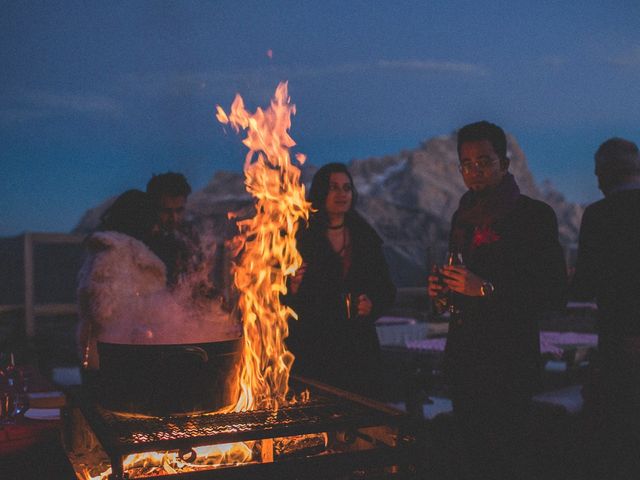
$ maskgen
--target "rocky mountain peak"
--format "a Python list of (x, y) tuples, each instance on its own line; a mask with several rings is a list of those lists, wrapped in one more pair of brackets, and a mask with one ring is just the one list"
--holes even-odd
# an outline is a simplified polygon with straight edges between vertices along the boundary
[[(423, 284), (427, 253), (437, 258), (446, 247), (450, 219), (466, 189), (458, 170), (456, 137), (455, 133), (431, 138), (412, 150), (404, 150), (395, 155), (354, 160), (348, 164), (359, 194), (358, 209), (383, 237), (387, 254), (398, 285)], [(244, 177), (242, 173), (218, 171), (204, 188), (192, 194), (187, 205), (188, 214), (194, 223), (215, 229), (222, 228), (229, 211), (236, 211), (250, 206), (252, 202), (244, 187)], [(538, 187), (528, 166), (527, 159), (513, 135), (507, 135), (511, 171), (524, 194), (548, 202), (554, 209), (558, 217), (562, 244), (569, 245), (576, 243), (583, 207), (569, 202), (547, 182)], [(96, 227), (95, 220), (106, 207), (102, 205), (89, 211), (76, 228), (75, 232), (87, 232)], [(302, 169), (302, 180), (308, 187), (318, 167), (305, 164)]]

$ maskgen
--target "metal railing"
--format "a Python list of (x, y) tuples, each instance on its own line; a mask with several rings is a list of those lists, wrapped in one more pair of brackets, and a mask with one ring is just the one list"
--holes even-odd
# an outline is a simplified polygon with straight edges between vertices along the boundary
[(32, 338), (35, 334), (35, 317), (48, 315), (57, 316), (76, 314), (77, 308), (75, 303), (57, 303), (35, 304), (35, 281), (35, 264), (34, 245), (39, 244), (79, 244), (86, 238), (81, 235), (58, 233), (25, 232), (23, 241), (24, 287), (24, 304), (0, 305), (0, 314), (24, 311), (24, 327), (27, 338)]
[[(35, 334), (35, 324), (37, 316), (60, 316), (77, 314), (77, 307), (75, 303), (55, 303), (35, 304), (35, 295), (34, 280), (35, 264), (34, 245), (39, 244), (80, 244), (84, 239), (84, 235), (58, 233), (25, 232), (23, 241), (24, 261), (24, 304), (16, 304), (0, 305), (0, 315), (8, 313), (24, 311), (24, 327), (27, 338), (32, 338)], [(425, 253), (426, 267), (444, 255), (448, 245), (442, 243), (424, 247)], [(572, 265), (575, 260), (576, 245), (563, 245), (567, 264)], [(400, 243), (404, 246), (419, 246), (418, 242), (405, 241), (403, 242), (389, 242), (388, 246)], [(413, 288), (405, 288), (401, 289), (407, 293), (411, 291), (416, 292), (423, 290), (423, 285)]]

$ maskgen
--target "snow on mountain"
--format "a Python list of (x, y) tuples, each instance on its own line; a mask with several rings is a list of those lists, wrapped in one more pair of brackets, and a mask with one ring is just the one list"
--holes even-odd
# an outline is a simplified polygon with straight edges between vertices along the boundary
[[(455, 133), (432, 138), (413, 150), (404, 150), (395, 155), (354, 160), (349, 164), (359, 195), (358, 209), (383, 237), (387, 255), (396, 284), (400, 285), (423, 285), (428, 262), (440, 260), (446, 249), (450, 219), (466, 189), (459, 174)], [(201, 190), (195, 192), (190, 196), (187, 208), (188, 215), (195, 224), (215, 229), (222, 229), (229, 211), (237, 211), (251, 206), (252, 202), (244, 187), (244, 178), (241, 173), (216, 172), (210, 182)], [(547, 202), (554, 208), (558, 217), (561, 241), (566, 247), (576, 243), (583, 207), (569, 202), (547, 182), (539, 188), (529, 169), (526, 158), (514, 137), (508, 134), (508, 153), (511, 160), (510, 170), (514, 175), (523, 193)], [(106, 203), (88, 211), (73, 231), (86, 233), (96, 227), (99, 214), (106, 208)], [(308, 187), (317, 167), (305, 164), (302, 169), (302, 180)]]

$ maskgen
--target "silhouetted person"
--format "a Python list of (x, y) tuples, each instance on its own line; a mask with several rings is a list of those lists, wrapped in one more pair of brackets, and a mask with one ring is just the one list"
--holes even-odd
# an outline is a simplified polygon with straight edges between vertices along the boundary
[(589, 206), (583, 214), (576, 268), (572, 284), (572, 297), (584, 300), (596, 299), (598, 307), (599, 356), (600, 360), (599, 384), (591, 392), (599, 401), (604, 421), (603, 444), (608, 461), (603, 468), (613, 478), (640, 478), (640, 313), (640, 157), (637, 145), (621, 138), (612, 138), (603, 143), (595, 153), (595, 173), (598, 179), (598, 186), (606, 197)]
[(185, 275), (198, 259), (198, 237), (192, 226), (185, 221), (185, 210), (188, 197), (192, 189), (183, 174), (171, 172), (162, 174), (153, 176), (147, 184), (147, 192), (155, 208), (159, 221), (160, 228), (149, 242), (150, 247), (162, 260), (165, 264), (167, 269), (167, 280), (169, 285), (175, 285), (183, 275)]
[(539, 385), (540, 346), (537, 316), (545, 309), (562, 307), (566, 290), (566, 273), (563, 254), (558, 238), (556, 214), (547, 204), (522, 195), (514, 178), (509, 172), (506, 137), (501, 128), (485, 121), (468, 125), (459, 130), (457, 140), (460, 173), (468, 190), (462, 197), (452, 220), (449, 250), (461, 253), (464, 264), (444, 267), (442, 282), (435, 274), (429, 275), (428, 294), (433, 298), (453, 290), (456, 310), (451, 316), (444, 361), (444, 370), (449, 383), (455, 418), (461, 443), (457, 458), (463, 478), (527, 478), (529, 465), (524, 459), (527, 452), (526, 438), (532, 394)]

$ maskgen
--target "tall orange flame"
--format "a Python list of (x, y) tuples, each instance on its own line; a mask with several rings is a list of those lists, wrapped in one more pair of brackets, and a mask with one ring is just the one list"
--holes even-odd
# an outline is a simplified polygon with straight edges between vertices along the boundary
[[(237, 94), (228, 116), (218, 105), (217, 117), (220, 122), (232, 125), (237, 131), (246, 130), (248, 135), (242, 142), (249, 148), (244, 167), (246, 189), (255, 197), (256, 215), (252, 218), (238, 222), (239, 234), (235, 240), (244, 247), (239, 263), (234, 266), (234, 282), (240, 293), (239, 306), (243, 317), (244, 343), (237, 388), (239, 394), (235, 405), (230, 408), (235, 411), (244, 411), (262, 408), (276, 410), (287, 401), (289, 374), (295, 357), (286, 348), (284, 341), (288, 334), (288, 316), (297, 317), (294, 311), (280, 302), (280, 294), (286, 294), (286, 277), (293, 274), (301, 265), (302, 259), (296, 248), (295, 237), (300, 219), (308, 220), (310, 205), (305, 199), (305, 188), (300, 182), (300, 169), (292, 164), (289, 149), (296, 144), (288, 133), (295, 108), (290, 102), (286, 83), (280, 83), (267, 110), (258, 109), (253, 115), (247, 112), (241, 97)], [(125, 471), (142, 467), (161, 467), (162, 474), (171, 474), (183, 468), (187, 471), (195, 471), (206, 465), (221, 466), (252, 461), (252, 442), (193, 448), (199, 460), (195, 463), (184, 462), (177, 452), (149, 452), (127, 456), (123, 463)], [(111, 467), (93, 477), (86, 468), (80, 473), (84, 480), (97, 480), (106, 478), (112, 474)], [(295, 156), (299, 164), (303, 164), (306, 158), (302, 153)], [(286, 441), (297, 441), (297, 437)]]
[[(234, 411), (243, 411), (261, 408), (276, 410), (286, 402), (289, 376), (294, 357), (286, 348), (284, 341), (288, 334), (287, 318), (296, 314), (281, 302), (280, 295), (286, 293), (286, 277), (293, 274), (301, 265), (302, 259), (296, 248), (295, 237), (300, 219), (308, 219), (310, 205), (305, 199), (305, 188), (300, 182), (300, 169), (292, 163), (289, 149), (296, 144), (288, 132), (291, 125), (291, 115), (295, 113), (295, 105), (290, 103), (286, 82), (279, 84), (268, 110), (257, 109), (254, 115), (248, 112), (241, 97), (236, 94), (229, 116), (218, 105), (217, 117), (220, 122), (228, 123), (238, 131), (245, 130), (247, 135), (243, 142), (248, 148), (244, 166), (246, 190), (254, 196), (256, 213), (253, 218), (238, 222), (239, 238), (243, 245), (243, 253), (234, 268), (234, 282), (240, 294), (239, 305), (243, 317), (244, 345), (239, 378), (239, 395)], [(301, 165), (306, 158), (302, 155), (296, 155), (298, 161)]]

